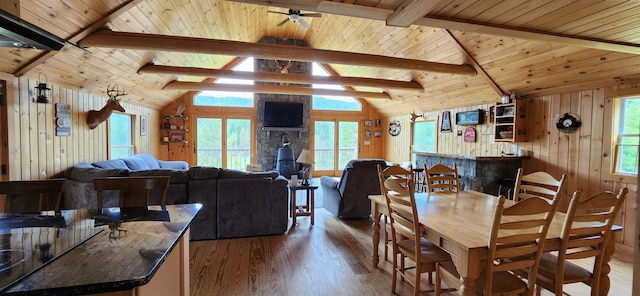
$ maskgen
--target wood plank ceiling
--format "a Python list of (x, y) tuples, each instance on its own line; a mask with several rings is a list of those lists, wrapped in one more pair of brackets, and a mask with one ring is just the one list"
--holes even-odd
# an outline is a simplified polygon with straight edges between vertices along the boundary
[[(213, 0), (70, 0), (64, 1), (22, 0), (18, 12), (20, 17), (72, 42), (80, 44), (97, 29), (107, 28), (113, 31), (203, 38), (254, 43), (267, 36), (305, 40), (313, 49), (374, 55), (456, 65), (468, 64), (476, 70), (474, 75), (332, 63), (331, 67), (341, 76), (418, 82), (425, 90), (363, 86), (354, 86), (355, 91), (386, 93), (391, 99), (365, 98), (385, 115), (390, 116), (490, 103), (498, 100), (500, 91), (511, 90), (521, 95), (535, 96), (640, 82), (640, 3), (635, 1), (524, 1), (443, 0), (439, 1), (397, 0), (357, 1), (283, 0), (239, 0), (247, 3)], [(236, 56), (227, 55), (126, 47), (89, 47), (90, 54), (69, 45), (59, 52), (49, 53), (37, 50), (0, 48), (0, 71), (36, 79), (40, 72), (46, 73), (49, 81), (71, 88), (104, 95), (107, 85), (116, 83), (125, 87), (129, 95), (122, 99), (130, 103), (160, 109), (185, 93), (185, 89), (163, 88), (172, 81), (201, 82), (206, 78), (175, 73), (154, 73), (138, 70), (148, 64), (189, 68), (226, 69)], [(304, 19), (311, 25), (308, 29), (291, 21), (278, 26), (287, 16), (268, 11), (287, 12), (289, 7), (306, 12), (321, 12), (323, 17)]]

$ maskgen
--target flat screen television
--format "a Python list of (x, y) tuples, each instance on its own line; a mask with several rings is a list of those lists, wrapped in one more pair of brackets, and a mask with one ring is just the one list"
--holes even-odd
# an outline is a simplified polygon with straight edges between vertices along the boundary
[(303, 123), (303, 103), (281, 102), (264, 102), (264, 127), (301, 127)]

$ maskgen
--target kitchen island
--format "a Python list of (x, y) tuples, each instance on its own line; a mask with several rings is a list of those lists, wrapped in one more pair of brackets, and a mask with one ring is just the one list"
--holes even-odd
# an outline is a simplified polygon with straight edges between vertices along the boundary
[(87, 210), (64, 210), (58, 213), (44, 212), (37, 214), (0, 214), (0, 295), (77, 295), (88, 294), (111, 295), (189, 295), (189, 225), (200, 209), (201, 204), (179, 204), (181, 205), (154, 206), (139, 208), (111, 208)]

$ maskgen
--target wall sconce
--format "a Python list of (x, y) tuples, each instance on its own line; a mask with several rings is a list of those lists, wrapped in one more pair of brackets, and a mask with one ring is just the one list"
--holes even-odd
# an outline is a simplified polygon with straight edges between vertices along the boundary
[[(42, 103), (46, 104), (50, 103), (48, 99), (50, 95), (50, 88), (48, 88), (47, 83), (47, 77), (42, 71), (39, 75), (38, 80), (38, 86), (34, 87), (37, 92), (37, 96), (35, 102), (38, 103)], [(44, 76), (44, 83), (41, 82), (41, 76)]]

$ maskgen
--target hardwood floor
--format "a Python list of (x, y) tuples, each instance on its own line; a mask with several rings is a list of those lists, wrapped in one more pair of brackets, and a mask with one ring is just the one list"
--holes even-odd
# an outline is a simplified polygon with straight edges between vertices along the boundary
[[(309, 217), (298, 217), (298, 226), (281, 235), (191, 242), (190, 253), (191, 295), (330, 295), (334, 296), (349, 295), (391, 295), (391, 263), (381, 259), (377, 269), (372, 267), (371, 258), (371, 220), (340, 220), (321, 208), (316, 208), (315, 226), (309, 226)], [(612, 287), (609, 295), (631, 295), (633, 260), (632, 250), (625, 248), (618, 248), (612, 260)], [(566, 287), (566, 292), (571, 295), (588, 295), (590, 290), (583, 283)], [(412, 295), (411, 285), (398, 281), (397, 295)], [(427, 285), (426, 276), (423, 276), (423, 290)], [(545, 290), (542, 295), (553, 295)], [(455, 292), (445, 295), (458, 295)]]

